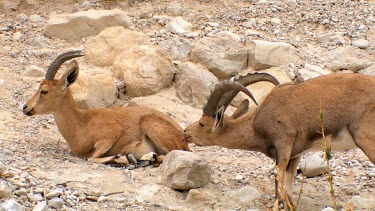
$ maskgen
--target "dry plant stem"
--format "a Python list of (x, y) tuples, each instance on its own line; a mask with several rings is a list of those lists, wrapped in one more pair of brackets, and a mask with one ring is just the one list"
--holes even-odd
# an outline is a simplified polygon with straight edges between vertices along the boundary
[(328, 173), (327, 179), (329, 184), (331, 197), (333, 202), (334, 207), (333, 207), (335, 211), (337, 210), (336, 198), (335, 197), (332, 180), (333, 179), (330, 166), (329, 163), (329, 161), (331, 157), (331, 148), (332, 147), (328, 146), (327, 140), (325, 137), (324, 118), (323, 110), (322, 105), (322, 101), (320, 98), (320, 109), (319, 120), (322, 130), (321, 132), (323, 140), (324, 140), (324, 152), (325, 156), (326, 166)]
[(285, 206), (291, 211), (295, 211), (295, 208), (291, 203), (287, 193), (285, 189), (284, 183), (283, 179), (279, 176), (279, 167), (277, 166), (275, 166), (278, 183), (278, 186), (279, 192), (284, 200), (284, 206)]
[(305, 178), (303, 174), (302, 175), (302, 179), (300, 188), (299, 193), (295, 206), (296, 210), (298, 209), (298, 205), (303, 191), (303, 185), (305, 181)]

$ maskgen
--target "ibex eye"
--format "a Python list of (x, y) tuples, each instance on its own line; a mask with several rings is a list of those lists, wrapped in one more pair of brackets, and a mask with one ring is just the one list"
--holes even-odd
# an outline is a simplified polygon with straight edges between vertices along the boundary
[(201, 127), (204, 127), (204, 124), (203, 123), (199, 123), (200, 128)]
[(44, 94), (48, 94), (48, 91), (43, 90), (42, 89), (41, 94), (46, 95)]

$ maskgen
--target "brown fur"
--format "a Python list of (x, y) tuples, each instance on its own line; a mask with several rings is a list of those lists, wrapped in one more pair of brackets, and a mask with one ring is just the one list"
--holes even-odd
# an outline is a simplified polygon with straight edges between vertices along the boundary
[[(68, 86), (76, 80), (78, 72), (78, 63), (74, 60), (70, 64), (60, 80), (43, 80), (38, 90), (35, 94), (24, 106), (24, 113), (30, 116), (38, 114), (45, 114), (52, 113), (54, 117), (59, 130), (66, 141), (73, 154), (85, 158), (100, 158), (119, 154), (124, 155), (131, 152), (138, 160), (144, 155), (154, 151), (158, 155), (164, 155), (173, 150), (190, 150), (187, 144), (182, 142), (182, 129), (173, 119), (158, 111), (147, 107), (138, 106), (107, 108), (102, 108), (83, 110), (77, 107), (70, 90)], [(162, 161), (162, 158), (158, 157), (158, 161)], [(48, 91), (47, 95), (42, 93)], [(68, 80), (72, 78), (73, 81)]]
[[(333, 145), (339, 141), (340, 134), (346, 133), (349, 140), (354, 140), (355, 145), (362, 149), (371, 161), (375, 164), (375, 77), (357, 74), (334, 74), (313, 79), (300, 83), (293, 83), (276, 86), (258, 107), (237, 119), (220, 119), (221, 123), (219, 127), (215, 127), (215, 121), (218, 121), (218, 117), (214, 118), (203, 115), (200, 120), (187, 127), (184, 134), (185, 139), (189, 142), (204, 146), (213, 145), (219, 145), (227, 148), (259, 151), (276, 160), (279, 170), (279, 176), (286, 184), (286, 189), (290, 198), (292, 191), (292, 182), (301, 155), (309, 149), (317, 148), (315, 141), (322, 136), (319, 132), (322, 128), (319, 123), (320, 101), (323, 109), (324, 117), (324, 126), (327, 138), (331, 140)], [(279, 197), (274, 205), (278, 205), (278, 200), (283, 200)]]

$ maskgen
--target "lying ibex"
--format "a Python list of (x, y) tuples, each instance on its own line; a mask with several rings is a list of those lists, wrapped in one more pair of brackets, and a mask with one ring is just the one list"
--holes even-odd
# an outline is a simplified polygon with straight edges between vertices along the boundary
[[(191, 142), (201, 146), (217, 145), (233, 149), (243, 149), (261, 152), (275, 160), (278, 167), (278, 179), (285, 182), (286, 191), (290, 201), (292, 196), (293, 179), (296, 174), (296, 169), (302, 155), (309, 150), (321, 149), (322, 128), (318, 119), (321, 107), (324, 115), (324, 127), (327, 140), (333, 150), (347, 150), (357, 146), (366, 154), (371, 161), (375, 164), (375, 77), (358, 74), (334, 74), (316, 78), (300, 83), (290, 83), (276, 86), (266, 97), (259, 106), (236, 119), (225, 119), (224, 113), (226, 108), (240, 89), (238, 87), (239, 83), (245, 86), (256, 81), (264, 81), (264, 77), (270, 78), (264, 74), (249, 74), (237, 82), (219, 84), (211, 94), (204, 109), (204, 113), (198, 122), (193, 123), (185, 129), (184, 138), (187, 142)], [(276, 200), (274, 208), (278, 209), (279, 205), (283, 200), (276, 183)]]
[(34, 95), (23, 107), (23, 111), (26, 115), (30, 116), (38, 114), (47, 114), (52, 113), (60, 132), (67, 142), (70, 149), (73, 154), (84, 158), (100, 158), (112, 156), (131, 154), (133, 159), (141, 160), (144, 155), (159, 155), (151, 159), (157, 159), (158, 163), (162, 162), (163, 155), (173, 150), (189, 150), (187, 143), (181, 143), (182, 135), (182, 128), (171, 118), (156, 110), (147, 107), (139, 106), (103, 108), (84, 110), (78, 108), (74, 100), (69, 87), (78, 77), (79, 69), (78, 62), (74, 60), (70, 63), (60, 79), (56, 81), (54, 78), (57, 71), (64, 62), (73, 58), (83, 56), (80, 51), (71, 51), (60, 55), (52, 62), (48, 69), (44, 80), (41, 81), (39, 89)]

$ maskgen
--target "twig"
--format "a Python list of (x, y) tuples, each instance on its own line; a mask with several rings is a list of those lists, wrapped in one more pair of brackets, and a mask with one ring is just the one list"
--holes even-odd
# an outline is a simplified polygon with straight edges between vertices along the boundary
[(329, 160), (332, 158), (331, 147), (332, 146), (328, 146), (327, 140), (325, 136), (324, 119), (324, 117), (322, 105), (322, 100), (320, 97), (320, 105), (319, 122), (321, 126), (322, 130), (321, 132), (324, 143), (324, 150), (326, 165), (328, 176), (327, 175), (327, 180), (329, 184), (331, 197), (333, 202), (334, 208), (335, 211), (337, 210), (337, 206), (336, 202), (335, 193), (334, 191), (332, 179), (333, 179), (331, 169), (329, 164)]
[(287, 206), (290, 211), (295, 211), (295, 207), (292, 205), (287, 193), (284, 186), (284, 182), (279, 175), (279, 168), (276, 164), (275, 168), (277, 173), (278, 187), (279, 192), (284, 200), (284, 206)]

